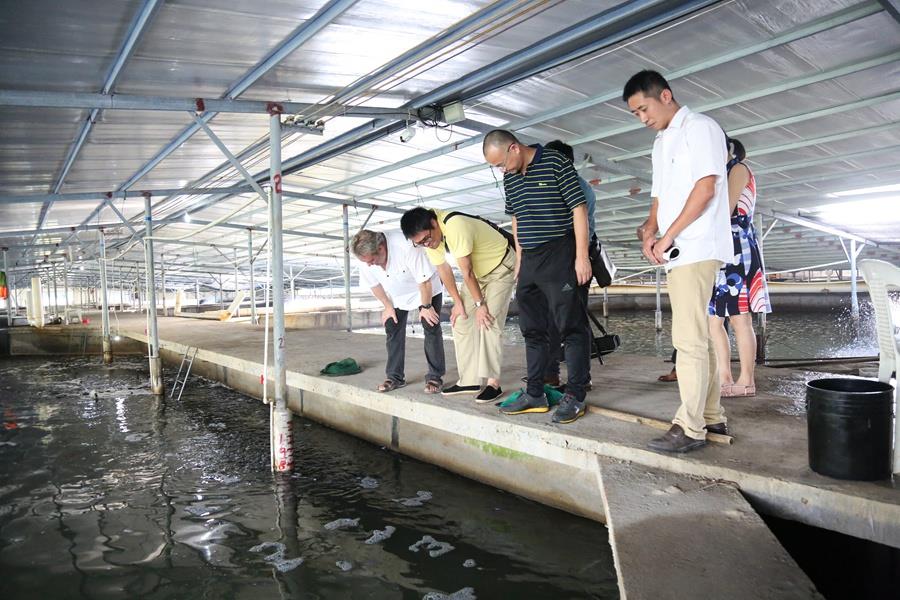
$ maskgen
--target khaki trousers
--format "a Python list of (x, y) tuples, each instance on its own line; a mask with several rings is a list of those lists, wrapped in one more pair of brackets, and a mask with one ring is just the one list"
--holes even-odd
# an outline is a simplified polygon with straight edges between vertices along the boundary
[(672, 342), (678, 352), (677, 361), (678, 384), (681, 402), (673, 423), (681, 426), (687, 436), (696, 439), (705, 439), (705, 425), (727, 422), (720, 401), (721, 388), (719, 383), (715, 350), (709, 334), (708, 317), (708, 307), (715, 280), (720, 267), (719, 261), (708, 260), (673, 268), (668, 272), (668, 290), (672, 311)]
[(474, 300), (465, 283), (461, 287), (460, 294), (468, 318), (458, 319), (452, 329), (459, 377), (458, 384), (467, 386), (474, 385), (481, 385), (483, 378), (500, 378), (503, 351), (502, 336), (512, 292), (515, 286), (514, 274), (515, 262), (515, 252), (509, 251), (501, 262), (494, 270), (478, 279), (485, 303), (495, 320), (491, 327), (486, 330), (479, 329), (475, 316)]

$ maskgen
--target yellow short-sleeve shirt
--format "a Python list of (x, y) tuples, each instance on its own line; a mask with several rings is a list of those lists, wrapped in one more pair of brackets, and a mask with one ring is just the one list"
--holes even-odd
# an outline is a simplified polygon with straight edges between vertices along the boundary
[[(506, 254), (508, 245), (506, 238), (487, 223), (480, 220), (459, 215), (452, 217), (444, 224), (445, 217), (453, 211), (434, 210), (440, 228), (448, 249), (455, 259), (469, 256), (472, 263), (475, 276), (480, 277), (489, 273), (500, 264)], [(436, 266), (445, 263), (445, 248), (443, 244), (436, 249), (425, 249), (430, 262)]]

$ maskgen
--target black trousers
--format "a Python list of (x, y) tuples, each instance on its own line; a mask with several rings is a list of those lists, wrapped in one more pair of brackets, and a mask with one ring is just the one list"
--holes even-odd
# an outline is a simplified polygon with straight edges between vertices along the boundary
[(575, 252), (574, 236), (568, 235), (523, 252), (516, 294), (519, 311), (519, 325), (526, 344), (528, 394), (536, 396), (543, 394), (543, 380), (550, 352), (549, 339), (551, 323), (555, 325), (564, 344), (568, 375), (566, 390), (580, 400), (584, 399), (586, 386), (590, 380), (590, 328), (586, 313), (588, 287), (578, 285), (574, 268)]
[[(384, 323), (386, 338), (387, 361), (385, 374), (387, 378), (399, 383), (405, 381), (405, 348), (408, 311), (395, 308), (398, 323), (390, 319)], [(441, 381), (446, 370), (444, 348), (440, 323), (432, 325), (420, 319), (425, 334), (424, 347), (428, 370), (426, 380), (436, 380)], [(442, 293), (432, 296), (431, 303), (435, 310), (440, 314), (442, 303)]]
[[(561, 341), (560, 334), (555, 324), (554, 320), (550, 319), (548, 325), (548, 335), (549, 351), (547, 355), (547, 361), (544, 372), (544, 379), (559, 379), (560, 373), (560, 361), (565, 361), (565, 357), (563, 352), (561, 352)], [(589, 249), (592, 265), (595, 253), (599, 253), (599, 245), (597, 235), (592, 235), (589, 244)]]

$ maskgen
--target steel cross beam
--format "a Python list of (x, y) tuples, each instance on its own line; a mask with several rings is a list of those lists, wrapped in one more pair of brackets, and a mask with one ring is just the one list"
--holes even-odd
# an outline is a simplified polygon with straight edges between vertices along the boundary
[[(157, 0), (145, 0), (135, 17), (102, 86), (102, 94), (108, 94), (112, 90), (126, 62), (133, 52), (156, 13), (161, 3)], [(53, 193), (58, 193), (64, 184), (65, 178), (75, 161), (95, 122), (99, 115), (99, 108), (94, 108), (84, 122), (75, 142), (70, 148), (53, 189)], [(46, 201), (41, 210), (32, 243), (34, 243), (45, 223), (47, 216), (52, 205), (52, 201)]]
[[(493, 24), (508, 11), (519, 6), (521, 0), (500, 0), (460, 21), (435, 37), (426, 41), (387, 63), (375, 71), (357, 80), (339, 92), (332, 98), (331, 103), (348, 101), (357, 95), (398, 73), (420, 60), (431, 57), (437, 51), (487, 24)], [(239, 160), (266, 148), (269, 141), (265, 139), (247, 147), (238, 154)], [(224, 173), (229, 164), (225, 162), (195, 181), (194, 186)], [(166, 197), (158, 206), (170, 200)], [(325, 114), (330, 115), (334, 111), (326, 111)], [(527, 3), (523, 10), (528, 8)]]
[[(233, 84), (229, 88), (223, 95), (223, 99), (235, 99), (273, 68), (282, 60), (307, 41), (356, 2), (358, 0), (329, 0), (315, 15), (295, 29), (283, 42), (279, 44), (243, 76)], [(117, 192), (129, 189), (200, 129), (195, 123), (184, 129), (149, 161), (120, 186)], [(87, 224), (103, 208), (101, 203), (82, 223)], [(202, 117), (206, 123), (214, 117), (215, 113), (207, 112)]]
[[(475, 72), (436, 89), (407, 103), (402, 108), (410, 110), (461, 98), (472, 99), (489, 93), (495, 89), (575, 59), (711, 4), (705, 0), (695, 0), (672, 6), (658, 0), (633, 0), (592, 16), (566, 29), (496, 61)], [(404, 126), (404, 122), (379, 119), (349, 131), (310, 150), (285, 161), (283, 174), (287, 174), (322, 162), (342, 153), (380, 139)], [(471, 143), (478, 143), (480, 135), (472, 139)], [(202, 209), (206, 205), (202, 204), (194, 210)], [(265, 172), (256, 176), (265, 178)]]
[[(732, 51), (666, 74), (666, 78), (670, 81), (688, 76), (756, 53), (792, 42), (863, 18), (880, 11), (881, 7), (876, 2), (866, 2), (838, 12), (765, 41)], [(342, 188), (362, 180), (380, 176), (392, 171), (473, 145), (482, 140), (480, 135), (465, 141), (451, 143), (426, 153), (362, 174), (312, 190), (317, 194)], [(548, 110), (523, 120), (507, 123), (504, 128), (518, 130), (533, 126), (545, 121), (586, 109), (620, 97), (622, 90), (616, 89), (574, 104)]]
[(857, 235), (848, 232), (841, 229), (824, 224), (814, 220), (777, 211), (764, 209), (758, 212), (782, 221), (788, 222), (846, 239), (852, 240), (869, 246), (880, 247), (877, 243)]
[[(872, 2), (853, 7), (793, 30), (764, 42), (740, 49), (674, 72), (669, 75), (669, 79), (680, 77), (757, 52), (780, 45), (865, 17), (881, 10)], [(475, 144), (482, 139), (480, 135), (465, 141), (449, 144), (430, 152), (411, 158), (313, 190), (314, 194), (330, 191), (413, 164)], [(538, 123), (543, 120), (566, 114), (619, 97), (619, 90), (577, 104), (543, 113), (522, 122), (506, 125), (512, 129), (521, 129)], [(452, 173), (445, 173), (428, 178), (424, 181), (432, 182), (478, 170), (474, 166), (464, 168)], [(365, 199), (416, 185), (416, 182), (391, 187), (387, 190), (370, 192), (357, 197), (357, 199)], [(630, 174), (644, 180), (649, 177), (649, 173), (629, 171)], [(614, 170), (612, 165), (608, 164), (603, 165), (609, 170)], [(252, 214), (256, 211), (244, 214)]]
[[(186, 98), (121, 94), (113, 94), (106, 91), (99, 93), (60, 92), (1, 89), (0, 94), (0, 106), (91, 109), (95, 112), (102, 110), (141, 110), (161, 112), (176, 112), (187, 111), (193, 114), (213, 113), (268, 114), (274, 107), (284, 114), (304, 114), (318, 105), (277, 100), (266, 101), (213, 98)], [(409, 113), (395, 108), (352, 106), (337, 106), (335, 116), (376, 117), (404, 115)]]
[[(103, 202), (107, 199), (111, 200), (121, 198), (139, 199), (139, 195), (121, 190), (116, 192), (108, 191), (84, 192), (76, 193), (0, 196), (0, 204), (17, 204), (43, 202), (72, 202), (96, 200)], [(184, 195), (196, 195), (239, 194), (248, 192), (252, 190), (248, 185), (237, 185), (228, 187), (212, 188), (175, 188), (151, 190), (146, 191), (153, 195), (167, 195), (171, 194)]]

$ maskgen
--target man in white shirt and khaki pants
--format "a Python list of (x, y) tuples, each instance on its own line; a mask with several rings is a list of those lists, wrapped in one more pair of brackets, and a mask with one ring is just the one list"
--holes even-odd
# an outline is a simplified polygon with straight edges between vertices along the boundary
[(723, 263), (732, 259), (733, 248), (730, 224), (726, 170), (727, 152), (724, 132), (715, 121), (678, 104), (667, 81), (656, 71), (640, 71), (624, 85), (623, 98), (632, 113), (648, 127), (657, 131), (652, 154), (652, 204), (643, 235), (643, 253), (650, 263), (666, 267), (669, 297), (672, 309), (672, 340), (678, 354), (678, 380), (681, 403), (669, 432), (647, 444), (651, 449), (669, 452), (687, 452), (705, 445), (706, 432), (727, 434), (727, 424), (721, 404), (714, 346), (709, 335), (707, 310), (716, 275)]

